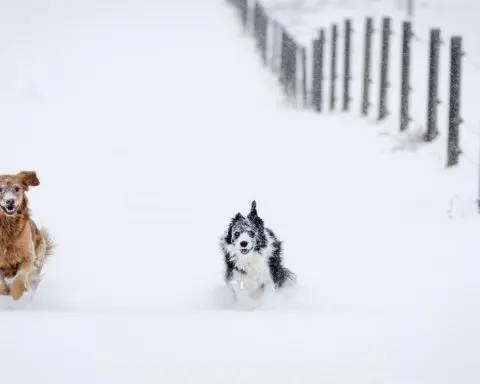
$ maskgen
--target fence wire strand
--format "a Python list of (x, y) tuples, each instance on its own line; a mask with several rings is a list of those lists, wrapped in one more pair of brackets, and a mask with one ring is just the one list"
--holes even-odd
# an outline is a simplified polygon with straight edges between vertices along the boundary
[(478, 169), (479, 167), (479, 166), (478, 162), (474, 161), (466, 152), (462, 151), (461, 153), (465, 159), (467, 159), (469, 163), (473, 166)]
[(470, 58), (470, 56), (465, 53), (464, 52), (464, 57), (470, 65), (476, 69), (476, 70), (480, 70), (480, 64), (477, 63)]

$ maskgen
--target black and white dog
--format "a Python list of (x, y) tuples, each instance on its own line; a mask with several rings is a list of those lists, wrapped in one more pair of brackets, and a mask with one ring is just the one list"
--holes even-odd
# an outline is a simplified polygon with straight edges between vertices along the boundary
[(231, 221), (226, 232), (222, 238), (220, 245), (224, 255), (225, 267), (225, 281), (232, 286), (237, 300), (248, 307), (255, 307), (260, 303), (259, 298), (262, 293), (269, 295), (288, 284), (294, 283), (296, 279), (295, 274), (283, 265), (282, 250), (282, 242), (278, 240), (272, 230), (264, 227), (264, 222), (258, 215), (255, 201), (252, 201), (250, 212), (246, 218), (238, 212)]

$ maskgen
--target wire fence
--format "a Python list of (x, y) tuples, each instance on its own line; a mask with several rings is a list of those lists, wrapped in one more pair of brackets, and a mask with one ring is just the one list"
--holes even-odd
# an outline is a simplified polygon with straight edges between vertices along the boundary
[[(376, 123), (390, 118), (394, 100), (390, 97), (393, 91), (391, 63), (392, 41), (399, 38), (401, 69), (399, 87), (398, 112), (398, 133), (409, 130), (413, 121), (411, 95), (413, 82), (417, 83), (418, 78), (412, 79), (412, 45), (416, 43), (423, 45), (428, 54), (428, 67), (425, 82), (427, 86), (422, 141), (426, 144), (439, 141), (439, 115), (438, 108), (441, 103), (447, 103), (448, 115), (445, 154), (447, 169), (458, 165), (461, 156), (476, 167), (480, 166), (478, 157), (460, 150), (460, 133), (474, 134), (480, 143), (480, 124), (472, 129), (473, 124), (465, 125), (461, 115), (462, 99), (462, 66), (465, 61), (472, 67), (480, 70), (480, 66), (463, 51), (461, 36), (450, 36), (446, 41), (439, 28), (430, 28), (426, 40), (416, 36), (411, 19), (401, 22), (401, 34), (393, 33), (391, 17), (382, 17), (378, 20), (372, 17), (366, 17), (362, 25), (354, 25), (352, 18), (317, 29), (318, 33), (307, 45), (302, 45), (283, 24), (270, 15), (259, 0), (226, 0), (236, 9), (245, 32), (253, 37), (262, 63), (274, 74), (289, 103), (299, 108), (309, 109), (316, 113), (339, 111), (345, 113), (358, 109), (362, 118), (366, 118), (374, 114)], [(352, 38), (355, 33), (362, 33), (362, 60), (352, 60)], [(359, 75), (360, 93), (357, 98), (352, 92), (352, 80), (354, 72)], [(449, 66), (448, 79), (441, 79), (440, 64)], [(448, 44), (448, 63), (440, 63), (442, 57), (441, 52)], [(374, 55), (374, 37), (375, 33), (380, 47), (378, 56)], [(440, 81), (449, 85), (442, 98), (439, 86)], [(378, 93), (374, 96), (375, 78)], [(480, 194), (477, 203), (480, 213)], [(378, 34), (374, 25), (379, 25)]]

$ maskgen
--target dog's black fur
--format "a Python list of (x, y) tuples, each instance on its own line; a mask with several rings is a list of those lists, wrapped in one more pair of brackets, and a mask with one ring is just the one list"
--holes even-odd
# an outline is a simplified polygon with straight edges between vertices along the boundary
[(225, 235), (221, 241), (221, 248), (224, 254), (225, 270), (225, 279), (227, 283), (232, 279), (233, 271), (235, 270), (245, 275), (246, 272), (236, 265), (235, 258), (227, 249), (227, 246), (232, 244), (234, 240), (233, 235), (233, 229), (238, 227), (254, 232), (255, 245), (253, 250), (257, 252), (265, 251), (269, 245), (271, 249), (266, 256), (270, 274), (276, 288), (281, 288), (288, 282), (292, 282), (296, 280), (296, 275), (283, 265), (283, 245), (271, 229), (265, 227), (263, 219), (259, 217), (256, 207), (256, 201), (251, 202), (251, 209), (246, 219), (241, 213), (237, 213), (231, 220)]

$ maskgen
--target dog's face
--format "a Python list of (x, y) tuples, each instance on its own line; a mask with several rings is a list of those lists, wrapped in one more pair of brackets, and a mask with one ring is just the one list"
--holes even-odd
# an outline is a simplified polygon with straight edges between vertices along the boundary
[(236, 251), (243, 255), (247, 255), (251, 250), (255, 248), (256, 242), (257, 233), (257, 229), (246, 219), (238, 216), (233, 220), (235, 221), (231, 229), (231, 234), (230, 238), (232, 247), (235, 247)]
[(35, 186), (39, 185), (39, 181), (34, 171), (22, 171), (15, 175), (0, 175), (0, 209), (7, 215), (15, 215), (25, 199), (25, 193), (30, 186)]
[(264, 234), (263, 221), (258, 215), (256, 209), (256, 203), (252, 202), (252, 208), (247, 218), (239, 213), (232, 219), (226, 237), (226, 242), (232, 250), (235, 255), (241, 255), (245, 256), (262, 244), (262, 239), (264, 239)]

